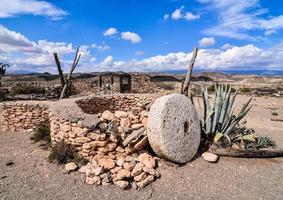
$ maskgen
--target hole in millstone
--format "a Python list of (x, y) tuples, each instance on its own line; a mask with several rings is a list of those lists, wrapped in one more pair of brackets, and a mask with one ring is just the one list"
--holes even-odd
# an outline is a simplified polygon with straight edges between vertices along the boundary
[(189, 126), (189, 122), (187, 121), (185, 121), (184, 126), (184, 131), (185, 133), (189, 133), (190, 127)]

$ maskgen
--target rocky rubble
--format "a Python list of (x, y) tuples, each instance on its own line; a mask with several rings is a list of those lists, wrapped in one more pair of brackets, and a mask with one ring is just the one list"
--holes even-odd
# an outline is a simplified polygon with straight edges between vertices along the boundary
[[(129, 153), (125, 152), (101, 156), (99, 155), (94, 156), (92, 160), (86, 165), (80, 168), (80, 172), (85, 173), (86, 177), (85, 182), (91, 185), (109, 185), (113, 184), (123, 189), (133, 188), (135, 189), (142, 188), (151, 183), (156, 179), (160, 177), (160, 173), (155, 169), (157, 166), (157, 158), (152, 157), (149, 153), (145, 151), (133, 153)], [(150, 163), (150, 165), (144, 165)]]

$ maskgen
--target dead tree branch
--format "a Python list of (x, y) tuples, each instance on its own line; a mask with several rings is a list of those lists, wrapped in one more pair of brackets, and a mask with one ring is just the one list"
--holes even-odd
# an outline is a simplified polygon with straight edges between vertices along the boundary
[(189, 89), (192, 73), (193, 67), (197, 56), (198, 50), (198, 48), (195, 48), (193, 52), (193, 53), (190, 64), (188, 70), (184, 83), (182, 85), (182, 89), (181, 94), (184, 94), (185, 96), (189, 96)]

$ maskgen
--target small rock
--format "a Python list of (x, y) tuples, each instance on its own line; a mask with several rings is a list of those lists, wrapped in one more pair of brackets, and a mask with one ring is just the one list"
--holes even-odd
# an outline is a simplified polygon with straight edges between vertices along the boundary
[(153, 175), (149, 175), (146, 179), (141, 182), (137, 182), (137, 186), (140, 188), (143, 188), (147, 185), (153, 182), (154, 180), (154, 176)]
[(139, 182), (140, 182), (146, 179), (147, 175), (147, 173), (145, 172), (143, 172), (139, 175), (134, 177), (134, 181)]
[(148, 143), (148, 137), (146, 136), (144, 137), (139, 141), (135, 144), (134, 149), (138, 151), (143, 149)]
[(124, 118), (128, 117), (128, 113), (127, 113), (123, 111), (115, 111), (115, 115), (114, 113), (115, 117), (116, 117), (120, 119), (120, 118)]
[(93, 170), (95, 171), (93, 171), (96, 176), (98, 176), (102, 174), (104, 170), (103, 167), (99, 167), (95, 169)]
[(79, 172), (84, 173), (86, 173), (87, 169), (88, 169), (92, 166), (89, 164), (82, 166), (79, 170)]
[(112, 121), (115, 117), (115, 115), (111, 112), (108, 110), (107, 110), (103, 112), (101, 117), (105, 120)]
[(121, 165), (122, 167), (124, 163), (124, 159), (118, 159), (116, 162), (117, 165), (121, 167)]
[(143, 153), (139, 155), (138, 160), (142, 163), (148, 168), (155, 168), (156, 164), (156, 161), (152, 156), (147, 153)]
[(10, 166), (16, 164), (12, 161), (7, 161), (6, 164), (6, 166)]
[(121, 180), (125, 178), (129, 178), (131, 175), (131, 174), (128, 170), (122, 169), (118, 171), (117, 175), (116, 180)]
[(129, 118), (122, 118), (120, 121), (120, 125), (123, 130), (125, 130), (125, 129), (130, 127), (131, 123)]
[(117, 174), (120, 169), (121, 171), (122, 167), (118, 167), (120, 166), (116, 167), (110, 170), (112, 174)]
[(127, 181), (122, 180), (118, 181), (115, 181), (114, 184), (119, 187), (123, 189), (127, 189), (128, 185), (129, 187), (129, 182)]
[(109, 158), (102, 158), (98, 160), (98, 164), (100, 167), (104, 167), (104, 169), (109, 170), (115, 167), (115, 163), (113, 159)]
[(152, 168), (143, 167), (143, 171), (158, 178), (161, 176), (159, 172), (156, 170)]
[(143, 127), (143, 124), (134, 124), (130, 127), (133, 128), (135, 130), (139, 129)]
[(138, 188), (136, 182), (132, 182), (132, 185), (131, 185), (133, 189), (137, 190)]
[(219, 156), (212, 153), (206, 152), (202, 154), (203, 159), (209, 162), (213, 163), (217, 162), (219, 157), (217, 157)]
[(72, 162), (68, 163), (65, 165), (65, 170), (68, 172), (75, 171), (78, 167), (76, 163)]
[(133, 162), (126, 162), (123, 164), (123, 168), (131, 172), (135, 166), (135, 163)]
[(132, 176), (136, 176), (142, 173), (143, 171), (143, 164), (141, 163), (137, 163), (139, 164), (136, 164), (131, 173)]
[(101, 123), (97, 126), (102, 130), (104, 131), (107, 130), (108, 126), (108, 124), (104, 122)]
[(101, 185), (101, 178), (99, 176), (89, 177), (87, 175), (86, 179), (86, 183), (90, 185), (95, 185), (93, 184), (100, 185)]

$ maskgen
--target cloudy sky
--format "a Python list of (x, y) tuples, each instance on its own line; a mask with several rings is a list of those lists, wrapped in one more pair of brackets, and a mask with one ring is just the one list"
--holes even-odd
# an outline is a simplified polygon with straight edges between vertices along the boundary
[(53, 52), (57, 52), (64, 65), (64, 69), (68, 70), (77, 46), (81, 46), (82, 58), (77, 70), (82, 72), (95, 71), (115, 71), (119, 70), (128, 71), (157, 71), (180, 70), (185, 69), (191, 57), (193, 47), (200, 47), (195, 69), (267, 69), (274, 70), (283, 69), (283, 1), (279, 0), (119, 0), (56, 0), (0, 0), (0, 62), (7, 63), (11, 66), (10, 70), (25, 70), (41, 72), (56, 72), (53, 56)]

